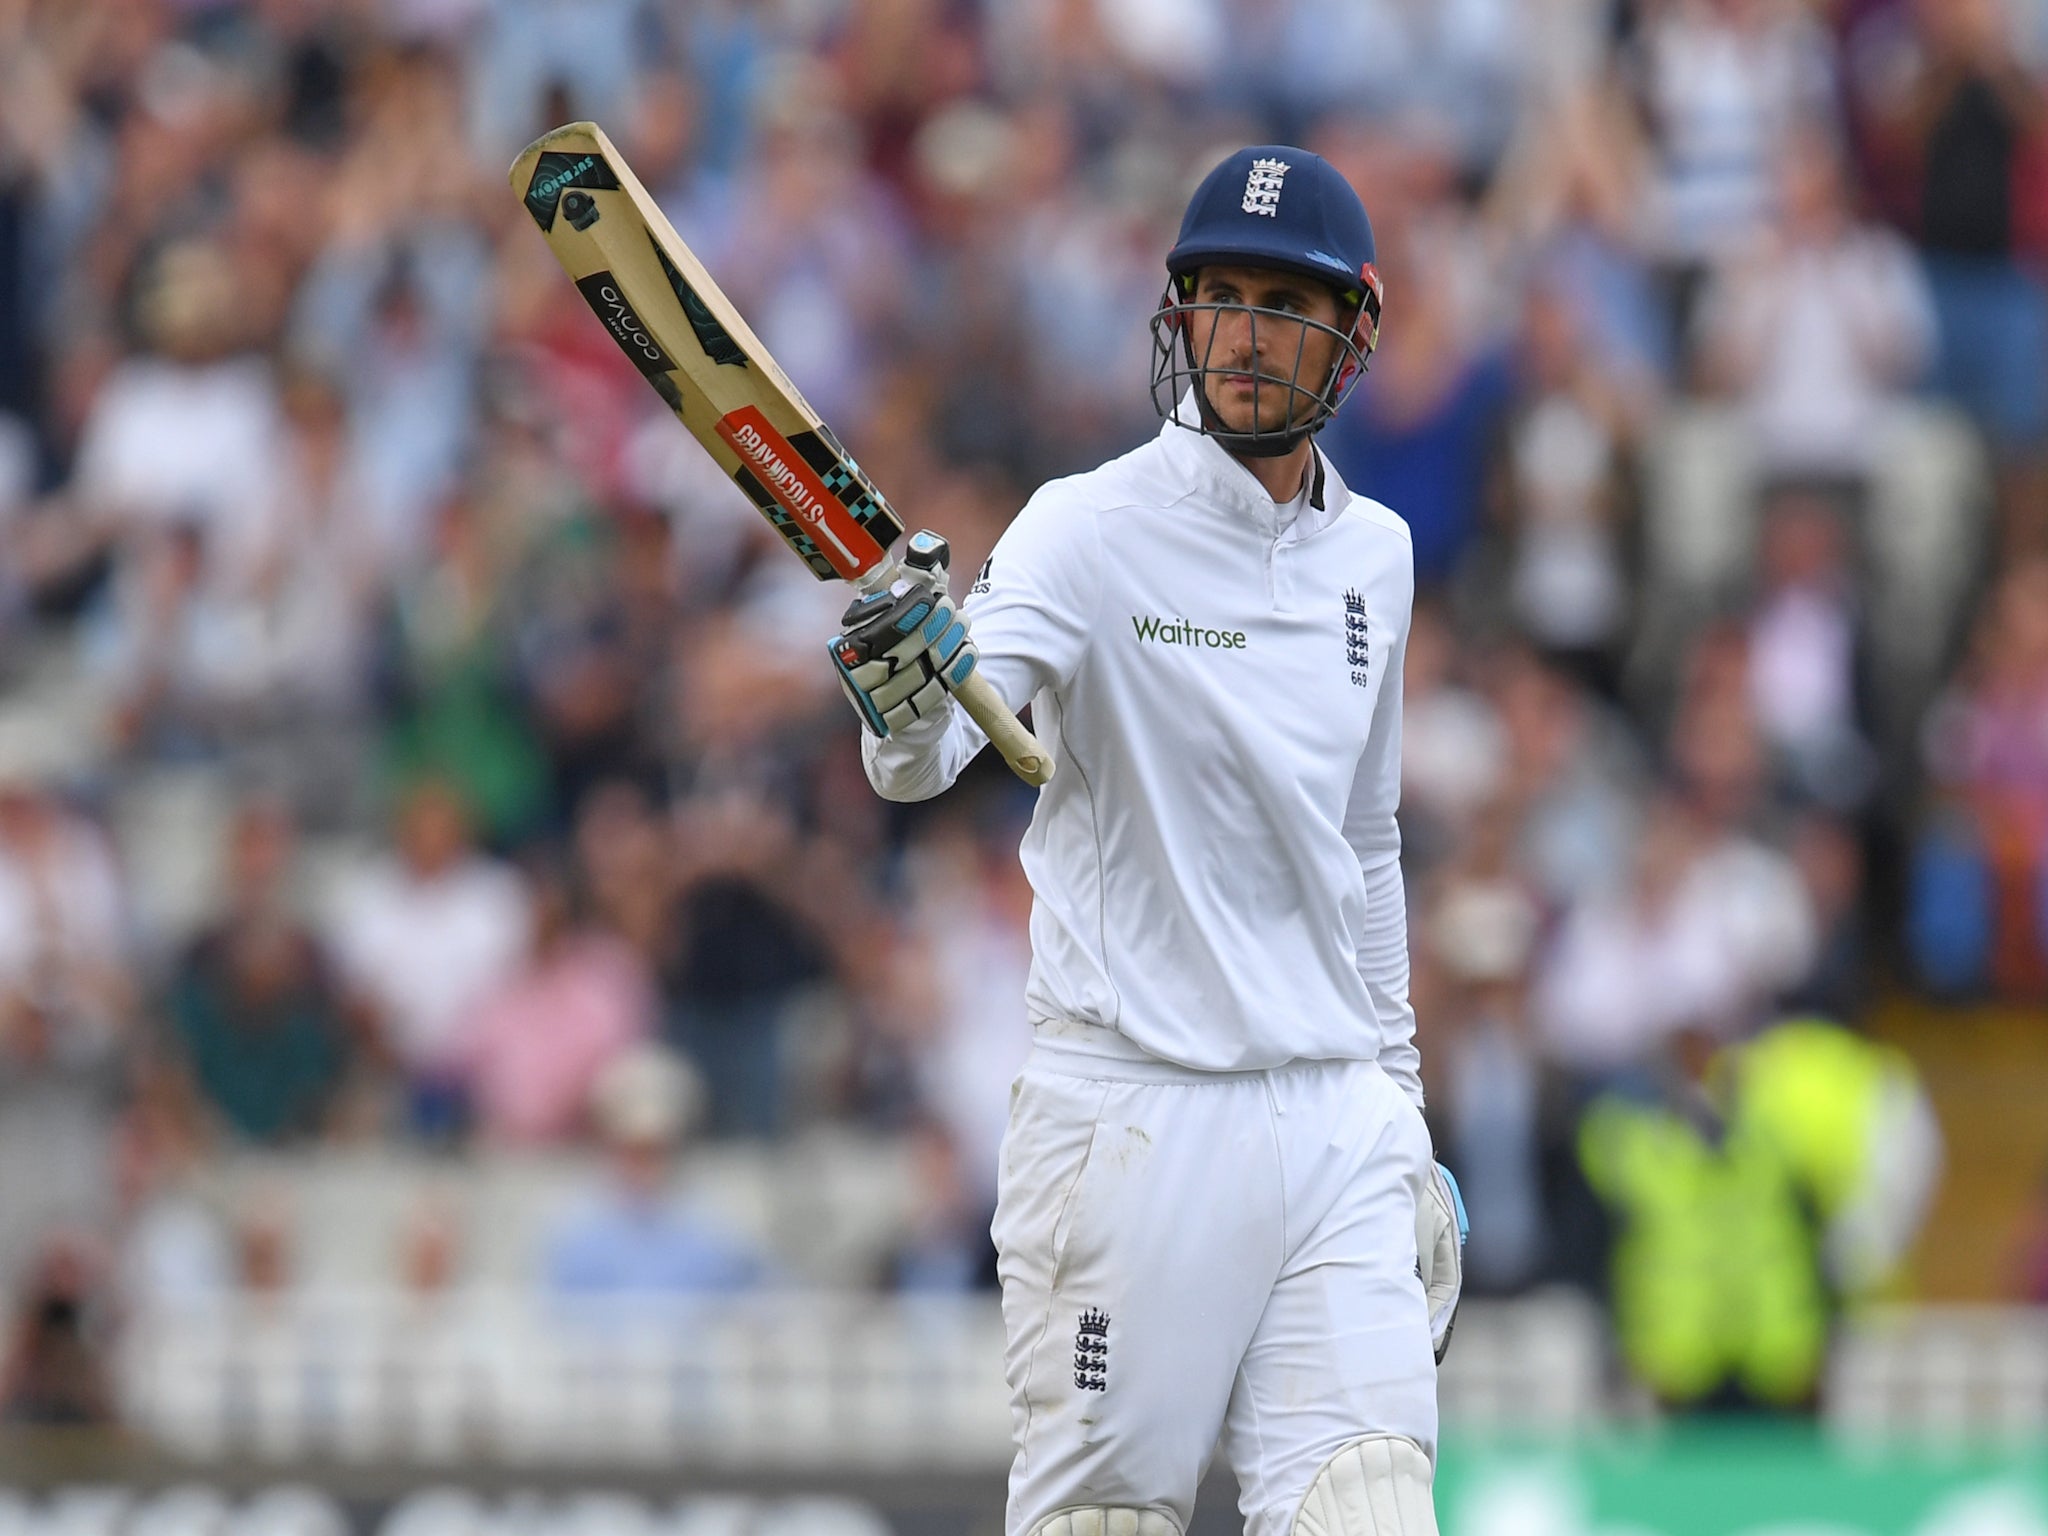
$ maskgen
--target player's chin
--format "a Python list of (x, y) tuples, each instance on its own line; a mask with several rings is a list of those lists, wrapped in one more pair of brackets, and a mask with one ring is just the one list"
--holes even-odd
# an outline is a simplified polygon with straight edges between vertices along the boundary
[(1288, 408), (1290, 392), (1284, 384), (1263, 383), (1256, 392), (1245, 386), (1225, 382), (1210, 389), (1208, 396), (1212, 414), (1223, 429), (1233, 434), (1250, 435), (1280, 434), (1290, 430), (1293, 413)]

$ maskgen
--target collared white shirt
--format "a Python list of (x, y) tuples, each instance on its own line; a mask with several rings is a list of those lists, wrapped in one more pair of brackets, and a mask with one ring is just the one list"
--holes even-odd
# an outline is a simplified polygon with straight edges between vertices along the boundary
[[(1008, 528), (965, 602), (985, 675), (1012, 708), (1027, 703), (1059, 770), (1041, 794), (1020, 854), (1035, 894), (1027, 1007), (1042, 1035), (1078, 1023), (1093, 1049), (1126, 1050), (1201, 1071), (1260, 1069), (1300, 1059), (1374, 1059), (1420, 1103), (1396, 814), (1399, 789), (1401, 675), (1413, 597), (1413, 557), (1406, 524), (1381, 504), (1352, 495), (1318, 452), (1306, 501), (1277, 505), (1245, 468), (1212, 440), (1169, 422), (1152, 442), (1094, 471), (1043, 486)], [(869, 779), (889, 799), (925, 799), (948, 787), (986, 740), (962, 710), (863, 745)]]

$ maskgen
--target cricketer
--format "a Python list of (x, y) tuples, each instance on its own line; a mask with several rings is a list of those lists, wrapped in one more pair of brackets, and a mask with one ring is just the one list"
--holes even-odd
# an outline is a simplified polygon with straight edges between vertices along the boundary
[(1248, 1536), (1432, 1536), (1437, 1372), (1461, 1289), (1462, 1202), (1433, 1153), (1422, 1113), (1397, 825), (1403, 664), (1415, 582), (1409, 532), (1400, 516), (1349, 490), (1313, 441), (1369, 364), (1384, 299), (1366, 209), (1337, 169), (1300, 148), (1260, 145), (1231, 154), (1199, 184), (1166, 261), (1167, 287), (1152, 321), (1157, 438), (1096, 470), (1044, 485), (1007, 530), (961, 606), (941, 567), (855, 602), (828, 649), (864, 724), (867, 775), (884, 797), (922, 800), (949, 787), (985, 739), (947, 690), (978, 668), (1012, 710), (1027, 705), (1059, 772), (1041, 792), (1020, 855), (1034, 893), (1027, 1002), (1036, 1042), (1013, 1091), (995, 1218), (1015, 1446), (1006, 1520), (1010, 1536), (1179, 1536), (1218, 1446), (1238, 1480)]

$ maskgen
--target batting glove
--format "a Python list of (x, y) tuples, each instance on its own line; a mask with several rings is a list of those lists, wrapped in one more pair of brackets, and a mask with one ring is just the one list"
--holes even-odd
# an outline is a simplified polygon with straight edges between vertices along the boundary
[(1462, 1256), (1470, 1225), (1461, 1193), (1453, 1174), (1441, 1162), (1433, 1164), (1417, 1209), (1418, 1269), (1425, 1290), (1435, 1358), (1441, 1364), (1449, 1343), (1462, 1288)]
[(903, 561), (912, 574), (906, 585), (857, 598), (842, 617), (842, 630), (827, 646), (844, 691), (868, 730), (878, 738), (937, 713), (977, 664), (978, 654), (968, 632), (967, 621), (948, 594), (947, 573), (950, 551), (945, 539), (926, 530), (911, 537)]

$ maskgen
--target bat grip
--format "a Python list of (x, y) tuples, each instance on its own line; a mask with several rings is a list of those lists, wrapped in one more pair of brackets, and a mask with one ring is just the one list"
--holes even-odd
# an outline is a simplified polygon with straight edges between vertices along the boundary
[(977, 667), (953, 693), (1019, 778), (1034, 786), (1043, 785), (1053, 776), (1055, 764), (1033, 734), (1022, 724)]

